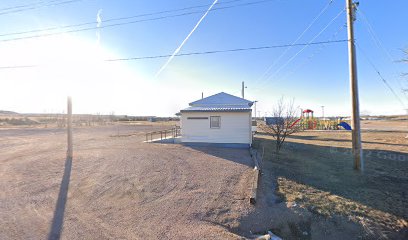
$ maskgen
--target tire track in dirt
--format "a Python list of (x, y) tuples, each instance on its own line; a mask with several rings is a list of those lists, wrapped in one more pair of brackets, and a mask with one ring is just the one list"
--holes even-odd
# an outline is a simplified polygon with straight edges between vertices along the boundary
[[(234, 162), (234, 158), (242, 158), (247, 152), (233, 152), (229, 155), (227, 150), (208, 151), (190, 148), (175, 144), (152, 144), (142, 143), (143, 133), (125, 137), (111, 137), (116, 128), (108, 126), (106, 128), (84, 129), (74, 132), (74, 152), (67, 201), (65, 209), (62, 239), (81, 239), (85, 238), (110, 239), (179, 239), (196, 233), (200, 239), (213, 239), (217, 236), (225, 236), (228, 240), (237, 238), (223, 226), (230, 226), (234, 217), (239, 215), (242, 208), (238, 204), (244, 191), (245, 171), (251, 169), (239, 162)], [(13, 228), (8, 232), (0, 232), (0, 239), (26, 238), (30, 236), (41, 239), (46, 238), (52, 221), (64, 169), (65, 155), (65, 137), (63, 133), (50, 136), (44, 134), (35, 135), (24, 137), (25, 145), (19, 145), (17, 139), (7, 151), (7, 156), (0, 158), (0, 177), (5, 178), (14, 187), (0, 195), (2, 203), (0, 207), (0, 224), (6, 226)], [(0, 189), (8, 189), (2, 182)], [(131, 130), (125, 127), (122, 133)], [(209, 218), (213, 223), (204, 220)]]

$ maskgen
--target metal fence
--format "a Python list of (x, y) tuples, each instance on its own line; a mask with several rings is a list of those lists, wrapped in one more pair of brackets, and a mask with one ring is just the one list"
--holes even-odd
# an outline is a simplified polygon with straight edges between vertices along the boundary
[(169, 138), (175, 138), (179, 136), (181, 136), (181, 128), (178, 126), (176, 126), (171, 129), (157, 131), (146, 133), (145, 138), (146, 136), (146, 142), (151, 142), (154, 140), (158, 140), (160, 136), (160, 140), (166, 139)]

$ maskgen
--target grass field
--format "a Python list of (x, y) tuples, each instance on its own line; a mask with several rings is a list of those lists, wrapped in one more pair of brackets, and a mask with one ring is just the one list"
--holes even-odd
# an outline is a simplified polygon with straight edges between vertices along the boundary
[[(349, 131), (306, 131), (289, 136), (282, 150), (277, 156), (274, 152), (274, 141), (272, 137), (267, 135), (258, 135), (255, 140), (255, 146), (259, 149), (265, 148), (264, 165), (264, 180), (261, 187), (262, 191), (268, 191), (271, 187), (276, 190), (277, 197), (276, 204), (259, 206), (261, 212), (262, 208), (267, 211), (272, 206), (289, 210), (278, 212), (281, 216), (298, 210), (303, 213), (303, 217), (295, 216), (292, 223), (284, 223), (270, 222), (270, 227), (287, 238), (292, 239), (300, 238), (305, 239), (335, 239), (339, 236), (343, 239), (407, 239), (408, 202), (407, 198), (408, 188), (408, 140), (405, 132), (369, 131), (363, 132), (362, 136), (365, 159), (365, 170), (363, 174), (353, 170), (353, 159), (351, 153), (351, 136)], [(271, 211), (272, 216), (277, 211)]]

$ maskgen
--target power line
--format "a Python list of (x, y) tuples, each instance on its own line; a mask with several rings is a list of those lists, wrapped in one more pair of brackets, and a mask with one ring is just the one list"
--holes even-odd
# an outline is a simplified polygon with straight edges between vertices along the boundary
[[(310, 23), (306, 28), (297, 38), (293, 43), (294, 44), (296, 44), (303, 36), (314, 24), (320, 17), (320, 16), (324, 14), (333, 2), (333, 0), (330, 0), (328, 3), (318, 14)], [(276, 59), (274, 61), (266, 70), (254, 83), (255, 84), (256, 84), (274, 67), (277, 63), (291, 48), (286, 48), (284, 52)]]
[[(40, 3), (35, 4), (19, 5), (21, 6), (10, 7), (2, 9), (0, 9), (0, 15), (4, 15), (12, 13), (22, 12), (24, 11), (36, 9), (44, 7), (55, 6), (72, 3), (76, 2), (85, 1), (83, 0), (66, 0), (64, 1), (54, 0), (48, 2), (44, 1), (44, 4), (38, 4)], [(2, 10), (6, 10), (7, 11), (2, 11)]]
[(355, 44), (360, 51), (363, 55), (367, 61), (377, 74), (383, 82), (389, 89), (396, 98), (401, 104), (404, 108), (404, 109), (406, 108), (405, 104), (401, 99), (396, 93), (389, 83), (386, 80), (382, 75), (378, 69), (374, 64), (368, 57), (368, 56), (359, 45), (356, 41)]
[[(205, 13), (205, 11), (192, 11), (192, 12), (170, 15), (158, 17), (144, 19), (125, 22), (109, 24), (110, 25), (103, 25), (99, 27), (89, 27), (69, 30), (51, 33), (47, 33), (28, 36), (5, 39), (0, 40), (0, 42), (17, 41), (15, 40), (31, 39), (35, 38), (52, 36), (67, 33), (72, 33), (92, 30), (99, 29), (114, 27), (126, 25), (143, 22), (158, 20), (164, 19), (184, 16), (202, 13)], [(211, 9), (211, 11), (221, 10), (233, 8), (238, 7), (247, 6), (269, 2), (276, 0), (262, 0), (260, 1), (250, 2), (246, 3), (231, 5), (232, 6), (219, 7)], [(86, 25), (90, 23), (83, 23)], [(80, 23), (75, 25), (81, 25)], [(92, 23), (95, 24), (95, 22)]]
[[(47, 2), (45, 1), (39, 1), (41, 2), (33, 3), (34, 4), (18, 5), (9, 7), (1, 8), (0, 11), (4, 11), (18, 8), (30, 7), (31, 6), (37, 5), (42, 2)], [(61, 1), (59, 0), (51, 0), (53, 1), (48, 1), (50, 2)]]
[[(370, 23), (368, 19), (361, 9), (358, 8), (357, 14), (363, 19), (363, 23), (365, 24), (366, 29), (370, 36), (372, 41), (379, 51), (386, 55), (389, 61), (394, 65), (396, 61), (391, 55), (389, 51), (385, 48), (383, 43), (376, 33), (375, 33), (374, 29)], [(408, 101), (408, 96), (406, 92), (407, 91), (402, 91), (404, 95), (404, 96)], [(402, 90), (404, 89), (400, 81), (396, 80)], [(394, 66), (394, 70), (396, 69)]]
[[(333, 43), (340, 43), (349, 41), (345, 39), (343, 40), (329, 41), (311, 42), (307, 43), (287, 44), (280, 45), (264, 46), (241, 48), (230, 49), (218, 50), (204, 51), (200, 52), (180, 53), (173, 56), (177, 57), (186, 56), (201, 55), (214, 54), (232, 52), (250, 51), (259, 50), (279, 48), (283, 48), (296, 46), (317, 45)], [(108, 62), (129, 61), (137, 60), (150, 59), (166, 58), (171, 56), (173, 54), (166, 54), (164, 55), (145, 56), (139, 57), (130, 57), (126, 58), (106, 59), (102, 61)], [(30, 68), (39, 67), (42, 65), (16, 65), (12, 66), (0, 66), (0, 70), (3, 69), (7, 69)]]
[[(300, 43), (292, 45), (292, 44), (279, 45), (267, 46), (252, 47), (244, 48), (239, 48), (223, 50), (217, 50), (200, 52), (182, 53), (175, 55), (176, 56), (188, 56), (195, 55), (212, 54), (221, 53), (234, 52), (245, 51), (258, 50), (267, 49), (280, 48), (284, 48), (294, 46), (316, 45), (331, 43), (335, 43), (346, 42), (349, 40), (338, 40), (336, 41), (327, 41), (308, 43)], [(139, 57), (124, 58), (116, 59), (109, 59), (105, 61), (120, 61), (133, 60), (150, 59), (159, 58), (163, 58), (171, 56), (171, 54), (166, 54), (168, 55), (159, 55), (155, 56)]]
[[(205, 4), (203, 5), (199, 5), (187, 7), (176, 9), (170, 10), (166, 10), (152, 13), (142, 14), (134, 16), (123, 17), (112, 19), (104, 20), (104, 22), (132, 19), (133, 18), (143, 16), (147, 16), (159, 14), (175, 12), (180, 11), (193, 9), (198, 8), (207, 8), (211, 6), (213, 4)], [(230, 1), (217, 2), (216, 5), (223, 5), (232, 3), (237, 2), (241, 2), (246, 0), (228, 0)], [(257, 3), (273, 1), (276, 1), (274, 0), (266, 0), (262, 1), (257, 1)]]
[[(301, 49), (293, 56), (283, 65), (276, 71), (266, 80), (268, 80), (279, 73), (279, 72), (291, 62), (302, 52), (306, 49), (307, 45)], [(335, 21), (344, 11), (345, 10), (342, 10), (317, 34), (310, 40), (310, 42), (314, 41), (317, 38)]]
[[(322, 44), (319, 48), (300, 64), (291, 71), (284, 75), (278, 80), (274, 83), (276, 83), (283, 80), (292, 74), (297, 70), (303, 66), (307, 64), (305, 63), (311, 62), (312, 58), (321, 52), (327, 46), (326, 44)], [(335, 41), (335, 38), (336, 40), (338, 34), (345, 28), (347, 27), (347, 23), (345, 23), (339, 27), (335, 33), (334, 31), (334, 33), (328, 41)], [(255, 92), (256, 91), (260, 91), (268, 89), (264, 87), (262, 88), (256, 88)], [(269, 84), (267, 84), (262, 85), (265, 86)]]
[(172, 60), (174, 57), (174, 55), (178, 54), (182, 48), (196, 30), (204, 19), (205, 19), (208, 14), (214, 6), (216, 3), (217, 5), (218, 0), (214, 0), (214, 1), (204, 14), (195, 25), (191, 31), (189, 33), (184, 39), (181, 43), (175, 50), (174, 52), (162, 66), (155, 75), (156, 79), (160, 74), (168, 65)]
[(44, 3), (51, 3), (61, 1), (63, 0), (52, 0), (48, 1), (42, 0), (43, 1), (38, 1), (34, 3), (22, 5), (18, 5), (9, 7), (2, 8), (1, 7), (0, 12), (8, 10), (16, 9), (20, 8), (24, 8), (28, 7), (37, 6)]
[[(302, 52), (310, 45), (303, 45), (305, 46), (301, 49), (287, 61), (271, 75), (265, 79), (265, 80), (260, 83), (261, 84), (263, 85), (268, 84), (268, 80), (269, 80), (276, 75), (291, 62)], [(318, 37), (334, 22), (345, 10), (343, 9), (317, 34), (308, 42), (312, 42)]]
[(359, 14), (363, 20), (363, 21), (366, 25), (366, 28), (370, 36), (375, 44), (377, 48), (381, 49), (387, 56), (391, 62), (395, 62), (395, 61), (389, 52), (384, 46), (381, 40), (375, 32), (372, 26), (365, 15), (361, 10), (362, 9), (358, 8), (357, 14)]
[[(208, 7), (212, 4), (206, 4), (204, 5), (196, 5), (194, 6), (175, 9), (159, 11), (155, 12), (141, 14), (123, 17), (120, 17), (108, 19), (103, 19), (103, 23), (138, 18), (142, 17), (153, 16), (168, 13), (178, 12), (188, 10), (206, 7)], [(0, 34), (0, 37), (6, 36), (19, 35), (30, 33), (42, 32), (47, 31), (62, 29), (77, 27), (85, 26), (90, 25), (94, 25), (98, 23), (95, 21), (89, 21), (91, 22), (86, 22), (74, 24), (65, 25), (53, 27), (37, 29), (25, 31), (16, 32)], [(244, 0), (232, 0), (228, 1), (217, 3), (217, 5), (223, 5), (235, 2), (239, 2)]]
[[(283, 80), (295, 72), (300, 68), (305, 65), (312, 60), (312, 58), (321, 52), (327, 45), (325, 44), (321, 44), (323, 45), (308, 57), (300, 64), (291, 71), (284, 75), (278, 80), (275, 83)], [(339, 28), (332, 36), (329, 40), (331, 41), (335, 39), (336, 39), (336, 37), (341, 31), (342, 30), (347, 27), (347, 25), (346, 23), (342, 25)]]

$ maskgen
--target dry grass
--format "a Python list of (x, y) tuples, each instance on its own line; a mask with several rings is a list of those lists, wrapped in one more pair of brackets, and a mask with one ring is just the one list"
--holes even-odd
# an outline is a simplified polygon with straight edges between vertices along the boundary
[(326, 217), (331, 217), (334, 215), (341, 215), (349, 218), (349, 220), (359, 223), (366, 228), (366, 232), (370, 235), (380, 235), (384, 232), (395, 231), (400, 231), (408, 226), (407, 222), (405, 219), (386, 212), (378, 210), (355, 201), (333, 194), (329, 192), (316, 189), (307, 185), (298, 183), (285, 178), (279, 177), (278, 180), (278, 192), (283, 195), (286, 200), (291, 203), (296, 203), (314, 213)]
[(341, 131), (337, 132), (302, 132), (289, 137), (279, 156), (273, 154), (274, 142), (271, 136), (259, 136), (256, 140), (255, 145), (266, 148), (264, 171), (269, 172), (275, 177), (277, 193), (290, 205), (295, 203), (310, 212), (316, 217), (331, 218), (339, 216), (360, 226), (363, 238), (386, 239), (403, 239), (407, 237), (408, 201), (406, 196), (408, 187), (408, 143), (405, 132), (363, 132), (362, 136), (365, 156), (365, 172), (362, 174), (352, 169), (353, 161), (350, 151), (350, 132)]

